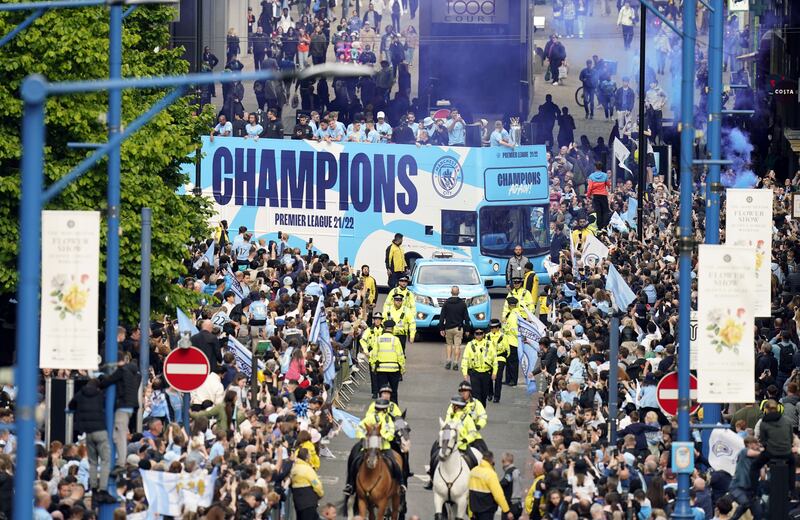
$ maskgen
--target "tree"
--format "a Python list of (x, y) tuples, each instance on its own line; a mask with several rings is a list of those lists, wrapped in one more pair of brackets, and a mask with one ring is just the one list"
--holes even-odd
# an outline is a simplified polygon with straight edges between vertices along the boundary
[[(141, 207), (151, 207), (153, 212), (152, 275), (153, 313), (174, 312), (176, 305), (189, 307), (197, 298), (174, 282), (187, 271), (182, 263), (188, 256), (186, 245), (194, 239), (208, 236), (209, 205), (204, 199), (175, 192), (188, 180), (181, 168), (191, 161), (186, 159), (199, 145), (199, 134), (205, 133), (212, 118), (210, 110), (197, 115), (191, 99), (183, 98), (159, 115), (123, 144), (121, 155), (120, 323), (134, 324), (138, 319)], [(19, 97), (20, 84), (27, 75), (38, 73), (52, 82), (108, 78), (108, 9), (99, 7), (55, 10), (48, 12), (3, 48), (0, 56), (0, 139), (0, 228), (6, 233), (0, 244), (0, 293), (11, 293), (15, 290), (19, 241), (19, 217), (22, 102)], [(106, 92), (49, 98), (46, 109), (46, 135), (45, 184), (49, 184), (66, 174), (92, 151), (67, 148), (67, 142), (106, 142), (107, 134), (104, 118), (109, 102)], [(181, 48), (169, 49), (169, 24), (175, 15), (172, 8), (151, 6), (138, 9), (125, 20), (123, 32), (123, 77), (184, 74), (189, 70)], [(104, 159), (51, 202), (46, 209), (106, 210), (106, 163)], [(123, 125), (135, 119), (167, 92), (163, 90), (126, 90), (123, 95)], [(0, 34), (8, 34), (28, 13), (0, 13)], [(101, 282), (105, 281), (105, 250), (101, 250)], [(100, 247), (105, 247), (105, 226), (103, 222)]]

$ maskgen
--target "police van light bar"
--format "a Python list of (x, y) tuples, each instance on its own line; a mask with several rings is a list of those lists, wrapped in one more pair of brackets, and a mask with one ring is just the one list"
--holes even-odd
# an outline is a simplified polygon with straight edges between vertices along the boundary
[(432, 254), (432, 258), (451, 258), (455, 255), (450, 251), (444, 250), (437, 250)]

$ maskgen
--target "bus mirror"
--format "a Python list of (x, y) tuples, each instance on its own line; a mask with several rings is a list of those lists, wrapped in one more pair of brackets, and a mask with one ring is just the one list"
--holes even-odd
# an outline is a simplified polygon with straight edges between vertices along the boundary
[(493, 285), (493, 280), (491, 279), (487, 279), (483, 281), (486, 288), (494, 286)]

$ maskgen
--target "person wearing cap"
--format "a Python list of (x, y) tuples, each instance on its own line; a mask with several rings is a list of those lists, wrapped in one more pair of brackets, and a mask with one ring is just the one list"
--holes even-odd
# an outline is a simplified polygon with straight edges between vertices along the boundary
[(402, 306), (409, 311), (412, 315), (416, 315), (416, 308), (414, 294), (407, 288), (411, 278), (404, 274), (397, 278), (397, 286), (390, 290), (384, 303), (383, 311), (385, 315), (392, 306), (395, 296), (400, 295), (402, 296)]
[(377, 399), (372, 401), (365, 412), (365, 416), (375, 412), (375, 404), (378, 399), (383, 399), (390, 401), (386, 412), (394, 418), (401, 417), (403, 412), (397, 404), (391, 401), (392, 394), (392, 390), (390, 386), (387, 385), (380, 388)]
[(399, 339), (403, 352), (405, 352), (407, 342), (413, 344), (415, 333), (416, 335), (416, 322), (414, 316), (415, 311), (408, 308), (405, 304), (405, 298), (401, 293), (395, 293), (392, 298), (390, 307), (384, 309), (384, 317), (394, 323), (393, 334)]
[(385, 251), (385, 262), (388, 278), (388, 286), (393, 289), (398, 283), (399, 278), (406, 273), (408, 266), (405, 259), (405, 255), (402, 246), (404, 236), (400, 233), (396, 233), (392, 241)]
[[(465, 403), (463, 412), (472, 419), (478, 431), (482, 430), (486, 426), (488, 419), (485, 407), (476, 399), (472, 395), (472, 384), (467, 381), (463, 381), (459, 384), (458, 391)], [(471, 442), (478, 440), (476, 448), (482, 451), (488, 449), (484, 441), (479, 436)], [(453, 407), (449, 406), (447, 412), (448, 417), (454, 413)]]
[[(374, 402), (373, 412), (368, 412), (356, 428), (356, 439), (364, 441), (368, 427), (379, 425), (382, 442), (380, 449), (385, 456), (387, 461), (395, 460), (391, 455), (391, 445), (395, 438), (395, 428), (393, 416), (389, 413), (390, 401), (386, 399), (379, 399)], [(353, 492), (357, 470), (360, 465), (364, 449), (364, 442), (357, 442), (351, 450), (347, 465), (346, 482), (344, 493), (350, 496)], [(392, 464), (396, 478), (402, 481), (402, 485), (407, 485), (403, 480), (403, 471)]]
[(511, 297), (517, 299), (518, 303), (523, 310), (535, 311), (535, 301), (531, 292), (526, 289), (523, 284), (525, 279), (521, 276), (513, 276), (511, 283), (512, 287), (507, 296), (507, 298), (504, 304), (502, 316), (507, 317), (510, 311), (510, 308), (508, 304), (508, 298)]
[(323, 486), (316, 472), (309, 461), (310, 457), (309, 450), (302, 446), (297, 452), (294, 463), (291, 468), (290, 475), (292, 495), (297, 520), (318, 520), (317, 508), (319, 500), (324, 494)]
[(518, 351), (519, 340), (518, 336), (519, 332), (518, 321), (522, 315), (523, 310), (519, 306), (519, 301), (515, 296), (510, 296), (505, 300), (508, 307), (508, 313), (504, 315), (503, 331), (507, 342), (509, 346), (509, 352), (507, 360), (505, 379), (506, 378), (505, 384), (512, 386), (516, 386), (518, 377), (519, 366)]
[(462, 373), (465, 380), (469, 380), (475, 393), (475, 399), (485, 407), (488, 398), (492, 397), (492, 383), (496, 379), (498, 367), (497, 363), (496, 352), (492, 344), (487, 340), (483, 329), (475, 329), (474, 338), (466, 345), (462, 361)]
[[(443, 424), (452, 423), (460, 424), (457, 448), (463, 455), (470, 468), (474, 467), (477, 463), (476, 458), (469, 448), (479, 439), (485, 448), (485, 446), (477, 427), (472, 417), (466, 410), (467, 402), (462, 395), (456, 395), (451, 398), (445, 419)], [(429, 481), (424, 485), (424, 489), (429, 490), (433, 489), (433, 479), (439, 460), (438, 456), (440, 445), (437, 437), (431, 448), (430, 457), (430, 462), (428, 471)], [(480, 448), (476, 447), (480, 451), (484, 451)]]
[(511, 511), (500, 484), (499, 479), (494, 469), (494, 459), (491, 451), (487, 451), (479, 464), (470, 471), (469, 484), (469, 508), (475, 520), (494, 520), (496, 510), (499, 506), (503, 514), (510, 520), (514, 520), (514, 515)]
[[(362, 335), (360, 339), (360, 345), (365, 356), (370, 360), (373, 352), (377, 347), (377, 341), (383, 332), (382, 322), (384, 318), (380, 312), (374, 312), (372, 318), (372, 326), (368, 328)], [(378, 397), (378, 391), (377, 374), (370, 365), (370, 381), (372, 398), (375, 399)]]
[(377, 122), (375, 128), (379, 134), (380, 138), (380, 143), (387, 144), (391, 141), (393, 130), (390, 124), (385, 121), (385, 114), (383, 111), (379, 111), (376, 116)]
[(395, 327), (395, 322), (391, 319), (385, 319), (383, 323), (384, 332), (378, 337), (370, 359), (370, 365), (377, 375), (377, 383), (382, 387), (387, 385), (391, 387), (392, 391), (392, 401), (398, 404), (398, 388), (401, 376), (405, 371), (405, 355), (400, 340), (391, 332)]
[(493, 390), (490, 394), (494, 403), (499, 403), (501, 398), (503, 378), (505, 369), (510, 353), (510, 348), (507, 340), (502, 330), (500, 319), (491, 319), (489, 326), (489, 332), (487, 335), (487, 339), (495, 351), (497, 366), (496, 376), (493, 379)]

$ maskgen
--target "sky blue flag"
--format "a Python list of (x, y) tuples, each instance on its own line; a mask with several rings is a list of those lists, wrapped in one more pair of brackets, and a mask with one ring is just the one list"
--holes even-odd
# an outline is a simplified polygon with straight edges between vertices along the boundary
[(316, 309), (309, 336), (309, 342), (317, 344), (319, 348), (322, 359), (323, 376), (325, 381), (328, 385), (332, 385), (334, 379), (336, 374), (335, 357), (326, 317), (322, 298), (320, 298)]
[(212, 241), (212, 242), (209, 246), (205, 254), (205, 257), (208, 262), (209, 265), (213, 267), (215, 265), (214, 261), (215, 249), (215, 241)]
[[(225, 350), (233, 353), (238, 370), (244, 374), (248, 378), (250, 378), (252, 371), (252, 354), (251, 350), (238, 341), (234, 337), (229, 337)], [(263, 371), (265, 368), (265, 362), (258, 358), (257, 366), (259, 371)]]
[(637, 228), (637, 221), (636, 223), (637, 216), (638, 200), (633, 197), (628, 197), (628, 209), (621, 215), (622, 219), (628, 223), (632, 228)]
[(340, 424), (342, 432), (350, 439), (354, 439), (356, 436), (356, 431), (357, 427), (360, 423), (360, 419), (357, 417), (333, 406), (331, 410), (334, 420)]
[(539, 355), (539, 341), (546, 331), (544, 324), (536, 317), (528, 316), (534, 318), (530, 321), (520, 317), (518, 321), (519, 344), (518, 349), (519, 364), (526, 381), (528, 395), (533, 394), (537, 389), (535, 378), (532, 374), (537, 362)]
[(199, 331), (195, 324), (180, 308), (176, 308), (176, 314), (178, 322), (179, 332), (185, 332), (187, 331), (194, 335), (200, 332)]
[(606, 282), (605, 289), (611, 292), (615, 303), (619, 310), (626, 311), (631, 303), (635, 301), (636, 297), (634, 293), (616, 269), (614, 265), (610, 264)]

